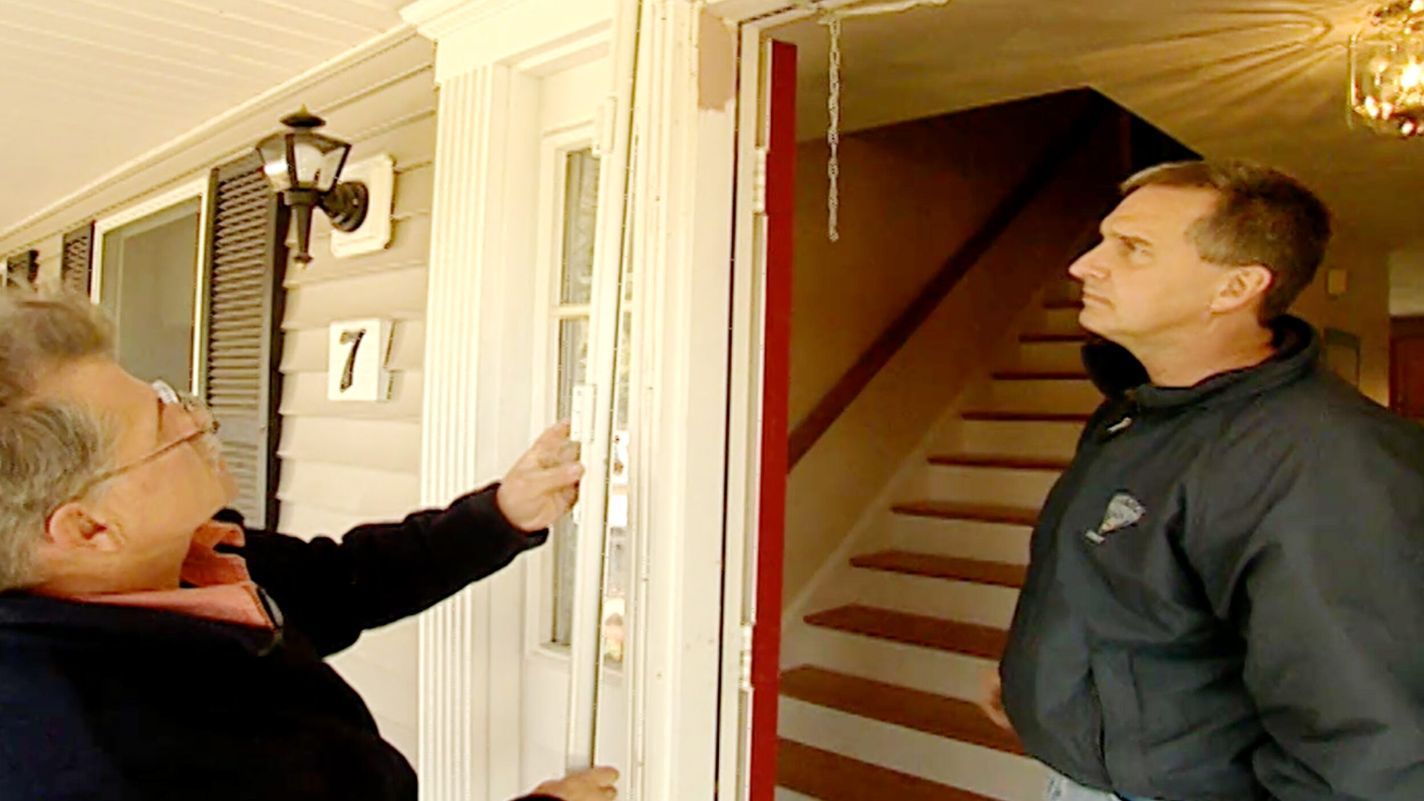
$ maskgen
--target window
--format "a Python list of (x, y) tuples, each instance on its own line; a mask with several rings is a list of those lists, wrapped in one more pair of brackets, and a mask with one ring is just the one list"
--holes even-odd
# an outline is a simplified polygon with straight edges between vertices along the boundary
[(161, 379), (175, 386), (201, 390), (196, 355), (201, 353), (201, 251), (206, 180), (96, 223), (95, 274), (96, 299), (114, 321), (118, 361), (130, 372), (146, 380)]

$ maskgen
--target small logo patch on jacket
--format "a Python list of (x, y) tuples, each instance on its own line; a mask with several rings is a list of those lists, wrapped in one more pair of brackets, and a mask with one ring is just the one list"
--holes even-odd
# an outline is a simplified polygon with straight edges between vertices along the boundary
[(1146, 508), (1136, 499), (1127, 493), (1119, 493), (1112, 498), (1102, 523), (1096, 530), (1087, 530), (1084, 535), (1091, 543), (1100, 544), (1106, 541), (1107, 536), (1136, 523), (1142, 519), (1146, 513)]

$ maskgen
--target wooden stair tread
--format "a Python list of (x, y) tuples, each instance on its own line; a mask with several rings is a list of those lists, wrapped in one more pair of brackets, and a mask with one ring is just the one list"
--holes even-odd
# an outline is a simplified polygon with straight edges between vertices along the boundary
[(825, 801), (969, 801), (994, 801), (988, 797), (786, 739), (780, 739), (778, 743), (777, 770), (778, 786)]
[(1089, 375), (1083, 371), (1035, 371), (1008, 370), (991, 373), (994, 381), (1090, 381)]
[(925, 500), (896, 504), (891, 510), (898, 514), (920, 517), (930, 517), (1016, 525), (1033, 526), (1037, 523), (1038, 511), (1034, 509), (992, 505)]
[(1027, 568), (1023, 565), (894, 550), (888, 550), (855, 557), (850, 561), (854, 567), (920, 576), (1014, 588), (1023, 588)]
[(989, 410), (974, 410), (961, 413), (960, 418), (967, 421), (998, 422), (1037, 422), (1060, 423), (1087, 423), (1091, 417), (1091, 413), (1076, 413), (1003, 411)]
[(835, 672), (807, 665), (787, 671), (780, 678), (780, 695), (808, 703), (938, 736), (1010, 753), (1023, 754), (1022, 748), (1015, 735), (997, 726), (972, 702)]
[(1085, 332), (1062, 333), (1050, 332), (1023, 333), (1019, 338), (1021, 343), (1032, 344), (1075, 343), (1086, 343), (1090, 336)]
[(981, 658), (995, 660), (1000, 659), (1007, 642), (1007, 632), (997, 628), (855, 604), (807, 615), (804, 620), (810, 625)]
[(1040, 457), (982, 454), (943, 454), (929, 456), (929, 463), (940, 466), (997, 468), (1019, 470), (1054, 471), (1065, 471), (1069, 466), (1072, 459), (1060, 457)]

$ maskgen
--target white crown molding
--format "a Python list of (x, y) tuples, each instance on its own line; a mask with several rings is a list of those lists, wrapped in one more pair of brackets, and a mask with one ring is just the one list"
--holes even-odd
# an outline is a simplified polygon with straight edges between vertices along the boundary
[(475, 26), (492, 16), (502, 13), (510, 7), (529, 2), (531, 0), (419, 0), (401, 9), (400, 14), (405, 21), (412, 25), (423, 35), (436, 41)]
[(591, 51), (608, 47), (613, 17), (613, 0), (479, 0), (421, 0), (401, 10), (402, 16), (421, 34), (437, 42), (436, 79), (438, 84), (492, 64), (505, 63), (519, 71), (537, 75), (554, 70), (570, 62), (585, 59)]

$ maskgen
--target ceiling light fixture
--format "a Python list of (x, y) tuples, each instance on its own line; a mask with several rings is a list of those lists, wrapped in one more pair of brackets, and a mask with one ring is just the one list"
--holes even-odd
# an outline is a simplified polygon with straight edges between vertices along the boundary
[(1349, 47), (1351, 124), (1380, 133), (1406, 138), (1424, 135), (1424, 0), (1399, 0), (1374, 8), (1362, 28), (1351, 37)]

